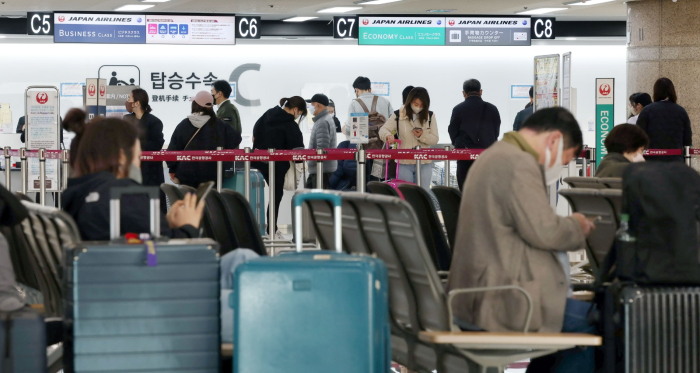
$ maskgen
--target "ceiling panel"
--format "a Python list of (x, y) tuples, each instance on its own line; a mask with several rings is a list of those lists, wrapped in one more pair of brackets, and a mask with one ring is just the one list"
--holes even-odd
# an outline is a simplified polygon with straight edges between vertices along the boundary
[[(262, 14), (264, 19), (280, 19), (295, 15), (318, 16), (322, 19), (329, 19), (333, 16), (316, 14), (317, 10), (337, 6), (353, 6), (353, 0), (173, 0), (166, 3), (159, 3), (149, 11), (158, 12), (184, 12)], [(530, 9), (542, 7), (560, 7), (564, 3), (572, 0), (441, 0), (404, 0), (398, 2), (380, 5), (366, 5), (354, 14), (429, 14), (425, 11), (432, 9), (455, 9), (454, 14), (513, 14), (526, 8)], [(139, 4), (138, 0), (0, 0), (0, 15), (23, 15), (28, 11), (65, 11), (69, 10), (110, 11), (124, 4)], [(626, 5), (620, 0), (614, 2), (598, 5), (569, 7), (566, 11), (551, 13), (552, 16), (563, 19), (609, 20), (613, 19), (622, 20), (626, 19)]]

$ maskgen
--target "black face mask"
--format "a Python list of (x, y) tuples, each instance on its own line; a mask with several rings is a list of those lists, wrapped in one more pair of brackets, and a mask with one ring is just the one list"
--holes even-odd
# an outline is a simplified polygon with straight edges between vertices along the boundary
[(215, 95), (212, 95), (214, 101), (213, 101), (214, 103), (215, 105), (217, 100)]

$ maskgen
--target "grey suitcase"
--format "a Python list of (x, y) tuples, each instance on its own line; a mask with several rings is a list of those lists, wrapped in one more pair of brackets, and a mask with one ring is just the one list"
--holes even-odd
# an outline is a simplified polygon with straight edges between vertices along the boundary
[(46, 332), (44, 318), (32, 309), (25, 307), (13, 312), (0, 312), (0, 373), (41, 373), (46, 372), (47, 368)]
[[(159, 241), (159, 195), (157, 187), (131, 187), (127, 188), (113, 188), (110, 192), (111, 242), (82, 242), (69, 249), (66, 256), (64, 339), (64, 368), (66, 373), (106, 371), (135, 372), (179, 372), (218, 373), (220, 360), (220, 296), (218, 244), (208, 239)], [(119, 241), (119, 198), (125, 194), (148, 194), (151, 202), (151, 231), (156, 240), (138, 244), (127, 244)], [(155, 250), (148, 245), (154, 242)]]

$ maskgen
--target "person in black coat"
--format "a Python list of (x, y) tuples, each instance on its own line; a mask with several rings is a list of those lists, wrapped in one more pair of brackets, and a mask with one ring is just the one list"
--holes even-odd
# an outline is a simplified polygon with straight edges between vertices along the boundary
[[(172, 136), (168, 147), (168, 151), (186, 151), (217, 150), (217, 146), (226, 150), (238, 149), (242, 139), (240, 133), (236, 131), (229, 125), (217, 118), (213, 110), (213, 98), (211, 94), (205, 91), (199, 91), (192, 100), (192, 113), (177, 126)], [(197, 188), (200, 183), (217, 180), (217, 162), (167, 162), (171, 179), (175, 183)], [(233, 162), (223, 162), (223, 170), (233, 168)]]
[(333, 100), (329, 100), (329, 104), (328, 109), (329, 114), (333, 115), (333, 120), (335, 125), (335, 129), (337, 133), (343, 132), (342, 131), (342, 127), (338, 118), (337, 119), (335, 104)]
[[(484, 101), (481, 97), (483, 92), (479, 80), (471, 79), (464, 82), (463, 87), (463, 93), (465, 101), (456, 106), (453, 110), (448, 130), (453, 145), (458, 148), (486, 149), (497, 141), (500, 131), (501, 118), (498, 109), (493, 105)], [(463, 190), (463, 185), (466, 179), (469, 169), (474, 162), (469, 160), (457, 161), (457, 178), (460, 190)]]
[[(136, 126), (123, 120), (111, 118), (98, 118), (86, 124), (80, 120), (73, 120), (66, 117), (65, 128), (76, 133), (70, 149), (77, 148), (76, 157), (71, 159), (73, 178), (69, 179), (68, 186), (63, 195), (63, 209), (72, 216), (76, 222), (83, 240), (110, 240), (110, 218), (109, 214), (110, 188), (141, 185), (133, 180), (134, 175), (141, 176), (140, 161), (141, 149), (139, 139), (139, 132)], [(196, 196), (188, 195), (186, 199), (173, 204), (167, 215), (161, 212), (161, 236), (176, 238), (199, 238), (199, 227), (204, 207), (204, 202), (197, 203)], [(130, 233), (150, 233), (150, 209), (147, 195), (132, 195), (122, 197), (121, 208), (121, 234)]]
[[(660, 78), (655, 82), (653, 95), (654, 103), (646, 106), (638, 116), (637, 125), (645, 131), (650, 140), (649, 149), (681, 149), (685, 146), (692, 146), (692, 131), (689, 117), (685, 109), (677, 104), (677, 96), (674, 85), (669, 78)], [(683, 161), (683, 156), (647, 156), (647, 161), (660, 161), (664, 162)]]
[[(152, 114), (152, 110), (149, 104), (149, 96), (145, 90), (139, 88), (132, 90), (126, 103), (126, 108), (131, 114), (124, 116), (124, 119), (136, 124), (141, 131), (140, 139), (142, 150), (147, 151), (162, 151), (164, 142), (163, 125), (162, 121)], [(165, 182), (163, 166), (163, 162), (145, 162), (141, 164), (142, 178), (142, 184), (148, 186), (159, 186)]]
[[(296, 121), (307, 114), (306, 102), (302, 97), (295, 96), (288, 98), (280, 99), (280, 106), (273, 107), (264, 113), (254, 125), (253, 134), (253, 146), (255, 150), (265, 150), (269, 149), (284, 150), (291, 150), (297, 148), (304, 148), (303, 136)], [(251, 167), (259, 170), (269, 186), (275, 188), (275, 216), (279, 218), (279, 206), (283, 197), (285, 176), (290, 167), (289, 162), (275, 162), (275, 186), (269, 185), (269, 168), (267, 162), (251, 162)], [(275, 230), (278, 222), (274, 222)], [(273, 232), (269, 232), (271, 238)], [(269, 215), (269, 204), (268, 206), (268, 217)], [(269, 228), (273, 224), (268, 224)]]
[(513, 127), (513, 131), (519, 131), (522, 127), (526, 120), (532, 115), (534, 111), (533, 100), (533, 87), (530, 87), (529, 92), (530, 102), (526, 105), (524, 109), (518, 112), (514, 121)]

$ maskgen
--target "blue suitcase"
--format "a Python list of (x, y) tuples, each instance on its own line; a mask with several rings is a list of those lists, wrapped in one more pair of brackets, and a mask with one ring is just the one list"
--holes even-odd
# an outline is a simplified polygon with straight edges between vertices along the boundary
[[(260, 226), (260, 232), (262, 236), (266, 236), (266, 226), (265, 191), (265, 181), (262, 173), (255, 169), (250, 169), (250, 180), (251, 184), (250, 191), (250, 204), (254, 214)], [(224, 180), (223, 184), (223, 188), (237, 191), (243, 195), (245, 195), (245, 177), (243, 169), (236, 169), (233, 177)]]
[(28, 307), (12, 312), (0, 312), (0, 373), (41, 373), (46, 372), (47, 368), (46, 329), (43, 317)]
[(82, 242), (69, 249), (66, 256), (65, 284), (64, 351), (64, 369), (65, 373), (108, 371), (131, 372), (175, 372), (218, 373), (220, 361), (220, 289), (218, 244), (208, 239), (154, 241), (155, 251), (148, 244), (127, 244), (119, 241), (119, 200), (122, 194), (148, 194), (151, 201), (151, 230), (154, 237), (159, 237), (159, 212), (158, 189), (154, 187), (112, 188), (110, 208), (112, 242)]
[[(385, 373), (390, 371), (391, 359), (387, 269), (382, 261), (372, 257), (349, 255), (341, 252), (341, 197), (335, 194), (314, 192), (296, 195), (295, 200), (296, 221), (301, 222), (302, 202), (311, 199), (323, 199), (332, 201), (335, 207), (336, 253), (324, 251), (301, 252), (301, 241), (297, 241), (297, 252), (276, 257), (266, 257), (251, 261), (238, 267), (234, 275), (234, 290), (230, 298), (230, 304), (234, 311), (234, 373), (265, 373), (274, 372), (297, 373)], [(301, 228), (299, 223), (295, 228), (299, 237)]]

